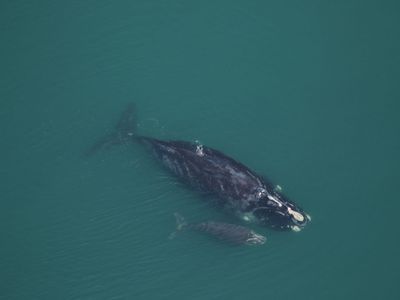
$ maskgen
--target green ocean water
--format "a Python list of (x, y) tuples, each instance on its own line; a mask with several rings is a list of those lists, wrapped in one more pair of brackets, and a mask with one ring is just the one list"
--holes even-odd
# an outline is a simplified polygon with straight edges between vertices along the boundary
[[(399, 299), (399, 233), (400, 71), (400, 3), (394, 1), (15, 1), (0, 2), (0, 158), (0, 299), (344, 299)], [(134, 102), (137, 108), (138, 130), (141, 134), (165, 139), (198, 140), (233, 157), (282, 186), (285, 192), (312, 216), (312, 222), (300, 233), (285, 233), (251, 225), (253, 229), (268, 236), (267, 244), (259, 247), (233, 247), (192, 232), (186, 232), (169, 241), (168, 236), (175, 228), (174, 212), (179, 212), (192, 222), (208, 220), (239, 222), (203, 201), (203, 197), (182, 184), (162, 168), (144, 149), (125, 145), (101, 152), (87, 160), (81, 154), (100, 136), (109, 131), (128, 102)]]

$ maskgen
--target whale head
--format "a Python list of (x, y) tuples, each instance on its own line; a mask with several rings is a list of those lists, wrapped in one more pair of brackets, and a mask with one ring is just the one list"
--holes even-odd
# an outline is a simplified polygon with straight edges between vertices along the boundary
[(262, 224), (270, 227), (274, 229), (283, 230), (288, 230), (299, 231), (311, 220), (310, 216), (294, 203), (290, 201), (285, 197), (281, 194), (273, 193), (275, 194), (268, 194), (264, 197), (259, 200), (256, 207), (253, 211), (253, 214), (257, 221)]

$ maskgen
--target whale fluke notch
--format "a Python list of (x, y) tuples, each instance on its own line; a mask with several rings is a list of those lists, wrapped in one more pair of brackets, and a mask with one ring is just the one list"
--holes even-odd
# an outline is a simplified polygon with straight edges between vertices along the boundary
[(126, 108), (122, 113), (119, 119), (112, 132), (104, 136), (99, 139), (90, 147), (85, 151), (84, 155), (87, 157), (91, 156), (103, 149), (107, 149), (115, 145), (127, 144), (132, 141), (135, 135), (136, 131), (135, 105), (133, 103), (129, 103)]

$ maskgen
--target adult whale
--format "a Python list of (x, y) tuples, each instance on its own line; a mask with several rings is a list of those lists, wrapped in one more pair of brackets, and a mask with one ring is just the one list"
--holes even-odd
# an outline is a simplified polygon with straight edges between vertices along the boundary
[(134, 142), (148, 145), (157, 158), (171, 171), (190, 185), (215, 195), (216, 201), (227, 210), (246, 221), (259, 223), (277, 229), (298, 231), (307, 224), (310, 218), (298, 205), (291, 201), (276, 187), (270, 182), (239, 162), (217, 150), (195, 143), (183, 141), (165, 141), (136, 134), (136, 122), (134, 117), (135, 111), (133, 104), (129, 104), (121, 116), (112, 133), (98, 140), (85, 154), (90, 155), (103, 148), (118, 144), (124, 144)]

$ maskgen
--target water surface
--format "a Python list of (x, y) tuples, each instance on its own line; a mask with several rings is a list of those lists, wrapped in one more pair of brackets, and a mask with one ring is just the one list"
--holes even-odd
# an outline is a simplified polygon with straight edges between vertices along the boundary
[[(58, 1), (3, 1), (0, 5), (0, 123), (2, 144), (0, 231), (0, 299), (276, 299), (398, 299), (397, 285), (399, 270), (398, 213), (399, 128), (399, 4), (394, 1), (250, 1), (203, 1), (195, 3), (184, 1), (91, 1), (73, 3)], [(234, 157), (283, 187), (285, 192), (311, 214), (313, 222), (301, 233), (284, 233), (254, 226), (255, 230), (268, 236), (268, 243), (261, 247), (231, 247), (190, 232), (168, 240), (175, 226), (173, 213), (178, 211), (192, 222), (210, 219), (233, 222), (237, 221), (204, 203), (202, 196), (183, 186), (166, 172), (142, 148), (122, 146), (105, 151), (89, 159), (82, 158), (82, 153), (96, 138), (109, 130), (126, 104), (132, 101), (136, 104), (140, 133), (166, 139), (199, 140)]]

